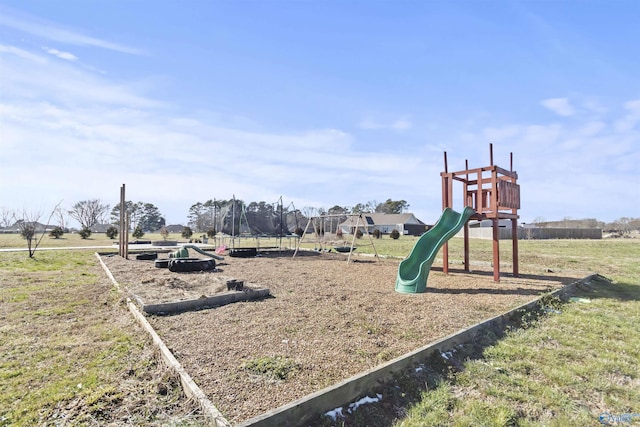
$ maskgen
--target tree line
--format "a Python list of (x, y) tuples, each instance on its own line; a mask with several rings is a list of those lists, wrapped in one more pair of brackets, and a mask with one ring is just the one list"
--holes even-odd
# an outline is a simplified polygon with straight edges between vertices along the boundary
[[(308, 218), (323, 215), (343, 215), (365, 213), (401, 213), (406, 211), (410, 205), (404, 200), (396, 200), (388, 199), (380, 204), (374, 201), (356, 204), (351, 208), (337, 205), (328, 209), (312, 207), (297, 209), (292, 203), (284, 207), (282, 203), (252, 202), (248, 203), (236, 198), (227, 200), (210, 199), (204, 202), (196, 202), (189, 209), (187, 226), (197, 232), (239, 234), (285, 235), (304, 227)], [(84, 238), (89, 237), (95, 226), (102, 224), (112, 224), (107, 231), (111, 236), (116, 235), (118, 230), (113, 228), (119, 224), (121, 207), (119, 203), (112, 207), (98, 198), (76, 202), (70, 209), (65, 210), (58, 205), (52, 212), (48, 222), (53, 219), (57, 225), (51, 229), (53, 237), (60, 237), (64, 232), (68, 232), (67, 217), (76, 220), (80, 226), (80, 235)], [(154, 203), (125, 201), (124, 209), (127, 214), (130, 230), (138, 234), (158, 231), (167, 225), (165, 217)], [(0, 208), (0, 227), (4, 228), (16, 225), (27, 234), (34, 231), (43, 216), (42, 212), (20, 212), (5, 208)]]
[[(187, 211), (187, 226), (196, 232), (212, 233), (282, 235), (297, 231), (306, 225), (308, 218), (326, 215), (336, 216), (344, 221), (349, 214), (374, 213), (399, 214), (407, 211), (409, 207), (408, 201), (387, 199), (383, 202), (370, 201), (356, 204), (351, 207), (336, 205), (328, 209), (321, 207), (304, 207), (298, 210), (292, 203), (285, 207), (282, 203), (253, 202), (245, 203), (242, 199), (214, 199), (194, 203)], [(71, 217), (79, 223), (81, 228), (80, 233), (90, 234), (92, 228), (99, 224), (119, 225), (121, 207), (119, 203), (112, 207), (98, 199), (78, 201), (70, 209), (65, 211), (58, 204), (51, 213), (49, 220), (56, 224), (57, 233), (68, 231), (66, 217)], [(640, 230), (640, 218), (624, 217), (609, 223), (602, 222), (593, 218), (575, 219), (567, 217), (560, 221), (547, 221), (539, 217), (532, 222), (538, 226), (547, 227), (600, 228), (607, 232), (628, 233), (634, 230)], [(165, 217), (154, 203), (125, 201), (125, 210), (129, 219), (130, 231), (155, 232), (167, 225)], [(5, 228), (16, 224), (27, 231), (35, 227), (43, 215), (38, 212), (22, 212), (0, 207), (0, 227)], [(337, 228), (338, 220), (333, 227)]]

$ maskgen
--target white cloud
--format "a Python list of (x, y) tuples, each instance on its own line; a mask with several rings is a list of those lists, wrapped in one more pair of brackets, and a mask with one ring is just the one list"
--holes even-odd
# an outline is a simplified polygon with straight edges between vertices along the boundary
[(78, 59), (76, 56), (68, 52), (66, 52), (60, 51), (56, 49), (43, 47), (43, 51), (44, 50), (48, 53), (59, 58), (71, 61), (74, 61)]
[[(614, 128), (613, 124), (626, 120), (640, 110), (640, 104), (632, 101), (625, 104), (627, 112), (623, 119), (612, 117), (607, 120), (589, 121), (564, 124), (507, 124), (503, 126), (480, 129), (474, 134), (465, 135), (465, 141), (486, 141), (488, 137), (493, 137), (495, 165), (509, 168), (509, 158), (505, 155), (507, 151), (514, 153), (514, 170), (518, 171), (521, 188), (522, 205), (521, 216), (526, 223), (537, 216), (558, 219), (568, 215), (575, 218), (594, 217), (608, 221), (624, 216), (636, 216), (640, 205), (640, 189), (635, 183), (640, 182), (637, 166), (640, 162), (640, 133), (626, 125), (622, 134), (620, 128)], [(488, 162), (476, 159), (469, 162), (470, 168), (484, 166)]]
[(376, 120), (370, 117), (361, 120), (358, 124), (358, 128), (365, 130), (394, 130), (392, 131), (402, 132), (412, 128), (413, 124), (408, 118), (404, 117), (394, 120), (386, 122)]
[(69, 104), (89, 103), (93, 105), (107, 104), (118, 105), (126, 105), (132, 107), (156, 107), (161, 105), (156, 101), (138, 94), (121, 83), (115, 83), (103, 77), (74, 66), (75, 62), (71, 61), (53, 61), (48, 57), (11, 46), (0, 45), (0, 57), (2, 61), (3, 93), (4, 97), (14, 97), (18, 99), (43, 99), (51, 102)]
[(84, 46), (92, 46), (124, 53), (138, 55), (142, 52), (138, 49), (84, 35), (77, 31), (63, 28), (60, 26), (34, 16), (29, 15), (3, 6), (0, 10), (0, 26), (12, 28), (34, 36), (40, 37), (44, 39), (68, 44)]
[[(414, 179), (423, 180), (426, 166), (416, 153), (379, 154), (368, 147), (360, 152), (351, 134), (339, 129), (314, 129), (280, 132), (260, 132), (237, 126), (221, 126), (196, 115), (177, 114), (169, 105), (138, 93), (134, 86), (112, 81), (74, 66), (74, 62), (53, 61), (46, 57), (8, 48), (3, 55), (3, 84), (12, 89), (0, 94), (0, 112), (2, 116), (3, 154), (0, 158), (0, 182), (13, 184), (0, 186), (0, 199), (6, 205), (21, 206), (31, 202), (56, 204), (61, 198), (70, 204), (90, 198), (99, 198), (112, 205), (117, 199), (120, 184), (127, 183), (128, 198), (171, 207), (172, 212), (164, 212), (170, 222), (183, 222), (191, 204), (213, 198), (230, 198), (234, 195), (248, 201), (274, 201), (282, 195), (285, 199), (322, 206), (338, 203), (349, 204), (380, 198), (379, 194), (410, 199), (401, 189)], [(399, 120), (393, 124), (399, 128), (406, 128), (407, 124)]]
[(555, 113), (561, 116), (567, 117), (572, 116), (576, 113), (575, 109), (569, 102), (568, 98), (549, 98), (541, 101), (541, 105)]
[(616, 131), (621, 132), (626, 132), (634, 129), (640, 120), (640, 100), (633, 100), (625, 103), (624, 107), (627, 112), (625, 116), (620, 119), (615, 123), (615, 127)]
[(14, 46), (0, 44), (0, 54), (11, 54), (27, 60), (41, 64), (46, 62), (46, 59), (40, 56)]
[(412, 126), (412, 122), (407, 119), (399, 119), (395, 121), (394, 121), (391, 126), (394, 130), (402, 131), (410, 129)]
[[(638, 189), (633, 184), (638, 183), (640, 100), (625, 102), (622, 115), (557, 122), (490, 123), (490, 117), (467, 125), (457, 136), (454, 130), (446, 130), (447, 137), (431, 145), (417, 145), (389, 152), (388, 143), (383, 154), (374, 145), (344, 130), (334, 128), (300, 129), (266, 132), (245, 118), (227, 120), (222, 114), (183, 111), (142, 92), (138, 86), (86, 71), (77, 61), (58, 61), (43, 52), (38, 53), (0, 44), (3, 84), (0, 100), (1, 133), (0, 195), (3, 205), (20, 208), (29, 203), (54, 206), (62, 198), (69, 204), (96, 197), (115, 204), (121, 183), (127, 183), (128, 198), (155, 203), (171, 222), (184, 222), (189, 206), (198, 201), (235, 196), (248, 201), (275, 201), (281, 196), (300, 207), (345, 205), (390, 197), (407, 200), (418, 217), (430, 223), (439, 217), (442, 153), (447, 150), (452, 170), (459, 170), (467, 157), (471, 168), (488, 165), (488, 142), (494, 142), (495, 165), (509, 167), (508, 152), (514, 152), (514, 168), (520, 175), (523, 220), (543, 216), (553, 220), (556, 211), (572, 217), (593, 216), (608, 220), (637, 213)], [(359, 124), (362, 129), (402, 131), (412, 128), (412, 121), (405, 116), (378, 121), (368, 117)], [(565, 98), (562, 102), (548, 104), (565, 113), (576, 111)], [(451, 128), (435, 123), (434, 129)]]

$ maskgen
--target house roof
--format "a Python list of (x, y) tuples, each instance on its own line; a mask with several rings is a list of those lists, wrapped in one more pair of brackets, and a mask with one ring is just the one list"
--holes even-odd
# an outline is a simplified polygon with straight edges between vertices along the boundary
[[(363, 216), (368, 225), (388, 225), (407, 224), (426, 225), (411, 213), (395, 214), (371, 213), (364, 213)], [(339, 225), (342, 226), (355, 226), (358, 221), (358, 217), (354, 217), (352, 216)], [(364, 226), (364, 225), (361, 220), (360, 225)]]
[(1, 229), (8, 231), (18, 232), (20, 231), (23, 224), (23, 223), (27, 222), (27, 223), (31, 222), (34, 227), (36, 231), (41, 231), (47, 229), (47, 227), (53, 228), (55, 226), (49, 226), (36, 221), (30, 222), (32, 221), (18, 220), (12, 225)]

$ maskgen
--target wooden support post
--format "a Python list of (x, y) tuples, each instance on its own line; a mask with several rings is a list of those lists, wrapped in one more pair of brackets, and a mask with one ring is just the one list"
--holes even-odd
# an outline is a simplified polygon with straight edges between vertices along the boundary
[[(448, 207), (452, 207), (453, 202), (452, 200), (453, 174), (449, 174), (446, 170), (442, 177), (442, 208), (443, 210)], [(448, 275), (449, 246), (447, 242), (445, 242), (442, 248), (443, 258), (443, 272)], [(447, 168), (446, 151), (445, 153), (445, 169)]]
[(470, 271), (469, 260), (469, 227), (467, 222), (466, 222), (463, 227), (464, 233), (464, 269), (467, 273), (468, 272)]
[(483, 174), (482, 169), (478, 169), (476, 173), (477, 186), (476, 191), (476, 206), (472, 206), (478, 214), (484, 214), (484, 198), (482, 189), (483, 185), (482, 182)]
[[(465, 222), (463, 228), (464, 250), (464, 271), (468, 272), (470, 271), (469, 260), (469, 231), (468, 222)], [(468, 197), (469, 167), (467, 158), (465, 160), (465, 169), (467, 172), (465, 178), (463, 182), (463, 208), (472, 205)]]
[(125, 257), (125, 236), (124, 238), (125, 230), (125, 210), (126, 212), (125, 205), (125, 184), (122, 184), (120, 191), (120, 210), (119, 233), (119, 256)]
[(130, 218), (130, 212), (128, 211), (126, 212), (125, 229), (123, 233), (125, 237), (124, 242), (124, 258), (128, 260), (128, 250), (129, 238)]
[(519, 277), (519, 269), (518, 260), (519, 256), (518, 251), (518, 246), (517, 221), (515, 218), (511, 220), (512, 224), (512, 247), (513, 269), (513, 273), (514, 277)]
[(449, 259), (448, 254), (448, 242), (445, 242), (442, 248), (443, 252), (443, 272), (444, 274), (448, 274)]
[(493, 218), (492, 221), (493, 246), (493, 275), (494, 281), (499, 282), (500, 280), (500, 267), (499, 244), (499, 218)]
[[(442, 211), (449, 205), (448, 194), (448, 181), (449, 179), (447, 170), (447, 166), (446, 151), (445, 154), (445, 173), (442, 177)], [(443, 260), (443, 273), (448, 274), (448, 243), (445, 242), (442, 248)]]
[(490, 166), (494, 166), (493, 159), (493, 147), (491, 142), (490, 144)]

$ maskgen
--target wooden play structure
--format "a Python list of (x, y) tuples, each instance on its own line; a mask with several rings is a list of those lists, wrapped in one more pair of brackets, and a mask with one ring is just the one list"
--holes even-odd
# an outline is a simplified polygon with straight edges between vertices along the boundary
[[(463, 204), (474, 209), (476, 213), (471, 219), (492, 220), (493, 256), (493, 275), (494, 281), (500, 281), (499, 228), (501, 220), (510, 220), (512, 232), (513, 270), (513, 275), (518, 278), (518, 237), (517, 228), (518, 210), (520, 206), (520, 188), (517, 182), (518, 175), (513, 169), (513, 153), (510, 153), (510, 167), (509, 171), (493, 164), (493, 147), (490, 143), (490, 166), (470, 169), (465, 159), (465, 170), (453, 172), (448, 172), (447, 153), (444, 151), (444, 170), (441, 174), (442, 180), (442, 208), (453, 208), (454, 181), (462, 183)], [(463, 229), (464, 237), (464, 270), (469, 272), (469, 226), (466, 222)], [(443, 272), (447, 275), (449, 266), (447, 242), (443, 246)]]

